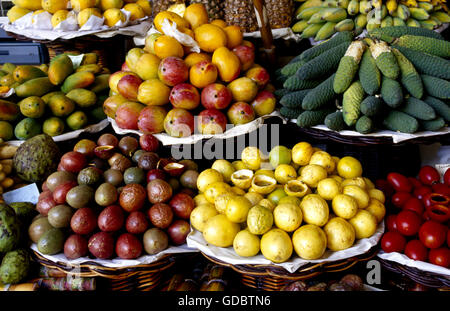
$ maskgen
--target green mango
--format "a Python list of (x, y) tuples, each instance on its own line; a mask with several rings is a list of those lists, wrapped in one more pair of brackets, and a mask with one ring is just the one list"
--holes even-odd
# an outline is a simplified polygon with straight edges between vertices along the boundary
[(35, 136), (41, 133), (41, 125), (39, 121), (35, 119), (31, 118), (25, 118), (17, 124), (15, 128), (14, 133), (17, 139), (22, 140), (26, 140)]

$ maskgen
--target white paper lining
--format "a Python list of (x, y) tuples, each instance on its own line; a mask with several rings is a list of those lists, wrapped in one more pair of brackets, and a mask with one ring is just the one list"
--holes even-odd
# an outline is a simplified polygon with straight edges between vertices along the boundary
[(201, 232), (191, 228), (191, 231), (186, 240), (188, 247), (197, 248), (203, 253), (207, 255), (218, 259), (229, 264), (238, 265), (275, 265), (283, 268), (289, 272), (293, 273), (303, 266), (310, 263), (319, 263), (332, 262), (345, 259), (364, 254), (377, 244), (384, 232), (384, 222), (381, 222), (376, 231), (371, 237), (363, 239), (357, 240), (353, 246), (345, 250), (334, 252), (327, 250), (321, 259), (313, 260), (303, 260), (294, 253), (289, 261), (282, 263), (274, 263), (264, 257), (261, 253), (253, 257), (248, 258), (237, 255), (232, 247), (224, 248), (210, 245), (205, 241)]

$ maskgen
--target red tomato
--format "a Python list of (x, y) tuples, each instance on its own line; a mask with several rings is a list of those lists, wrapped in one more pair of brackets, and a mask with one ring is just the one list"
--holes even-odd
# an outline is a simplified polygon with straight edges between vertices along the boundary
[(389, 215), (386, 219), (386, 225), (388, 229), (388, 231), (397, 231), (396, 220), (396, 215)]
[(401, 174), (400, 173), (392, 172), (387, 175), (387, 180), (392, 187), (398, 192), (398, 191), (411, 192), (413, 187), (411, 183), (408, 179), (408, 178)]
[(448, 268), (450, 267), (450, 249), (446, 247), (440, 247), (442, 248), (431, 249), (429, 253), (429, 261), (430, 263)]
[(428, 251), (426, 247), (424, 246), (420, 240), (414, 239), (416, 240), (411, 240), (406, 244), (405, 249), (404, 251), (405, 255), (414, 260), (425, 261), (427, 260), (428, 255)]
[(400, 192), (396, 192), (392, 197), (391, 201), (393, 204), (395, 206), (401, 209), (408, 199), (412, 198), (411, 194), (409, 192), (405, 192), (401, 191)]
[(376, 189), (382, 190), (386, 197), (390, 197), (394, 194), (394, 190), (392, 186), (387, 182), (388, 181), (383, 179), (379, 179), (375, 181)]
[(432, 185), (432, 189), (434, 193), (443, 194), (443, 195), (450, 196), (450, 187), (444, 184), (441, 183), (437, 183)]
[(422, 224), (419, 230), (419, 238), (422, 243), (427, 247), (432, 249), (440, 247), (444, 243), (446, 239), (448, 228), (443, 225), (435, 221), (429, 220)]
[(402, 234), (406, 236), (410, 236), (414, 235), (418, 232), (420, 227), (422, 223), (422, 218), (416, 213), (412, 211), (408, 210), (403, 210), (397, 215), (396, 220), (397, 230)]
[(413, 195), (420, 200), (422, 200), (426, 194), (431, 193), (432, 193), (432, 189), (430, 187), (426, 186), (422, 186), (414, 189)]
[(431, 185), (436, 183), (440, 181), (440, 177), (439, 173), (434, 167), (427, 165), (421, 168), (418, 175), (419, 179), (423, 184), (427, 185)]
[(411, 183), (413, 186), (413, 188), (421, 187), (422, 185), (422, 183), (416, 178), (412, 177), (408, 177), (408, 179)]
[(384, 251), (388, 253), (393, 252), (401, 252), (404, 250), (406, 243), (406, 238), (396, 231), (391, 231), (384, 233), (384, 234), (381, 241), (381, 246)]
[(448, 186), (450, 187), (450, 168), (448, 168), (444, 174), (443, 178), (443, 182)]
[(421, 201), (418, 199), (414, 197), (410, 197), (404, 204), (403, 207), (404, 210), (410, 210), (417, 213), (418, 215), (422, 215), (424, 211), (424, 207)]

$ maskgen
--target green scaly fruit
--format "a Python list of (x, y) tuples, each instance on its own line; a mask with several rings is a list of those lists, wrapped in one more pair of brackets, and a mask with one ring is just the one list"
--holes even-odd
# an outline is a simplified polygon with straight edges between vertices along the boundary
[(396, 40), (395, 44), (401, 46), (415, 50), (434, 55), (439, 57), (448, 58), (450, 57), (450, 42), (443, 40), (433, 38), (425, 37), (410, 35), (404, 35)]
[(330, 37), (335, 33), (336, 33), (335, 27), (337, 23), (333, 22), (326, 22), (317, 33), (315, 37), (315, 41), (319, 41), (327, 39)]
[(364, 90), (361, 85), (360, 81), (354, 81), (350, 86), (344, 93), (343, 96), (342, 107), (344, 122), (349, 126), (354, 126), (360, 115), (360, 105), (363, 100), (364, 96)]
[(339, 94), (345, 92), (352, 82), (358, 70), (360, 61), (365, 49), (366, 45), (361, 41), (353, 41), (347, 49), (345, 55), (341, 58), (335, 77), (333, 84), (333, 89), (336, 94)]

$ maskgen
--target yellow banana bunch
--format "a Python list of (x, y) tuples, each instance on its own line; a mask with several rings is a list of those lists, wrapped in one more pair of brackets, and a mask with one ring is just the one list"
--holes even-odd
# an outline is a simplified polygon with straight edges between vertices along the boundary
[(398, 5), (397, 0), (387, 0), (386, 5), (387, 8), (390, 15), (394, 14), (396, 10)]
[(359, 2), (359, 12), (362, 14), (368, 14), (372, 9), (372, 5), (371, 1), (367, 0), (363, 0)]
[(407, 6), (408, 7), (414, 7), (414, 8), (418, 7), (418, 4), (416, 0), (402, 0), (399, 2)]
[(372, 0), (372, 4), (374, 8), (381, 8), (382, 4), (382, 0)]
[(359, 13), (359, 1), (357, 0), (351, 0), (349, 3), (348, 8), (347, 6), (347, 11), (349, 15), (355, 15)]

